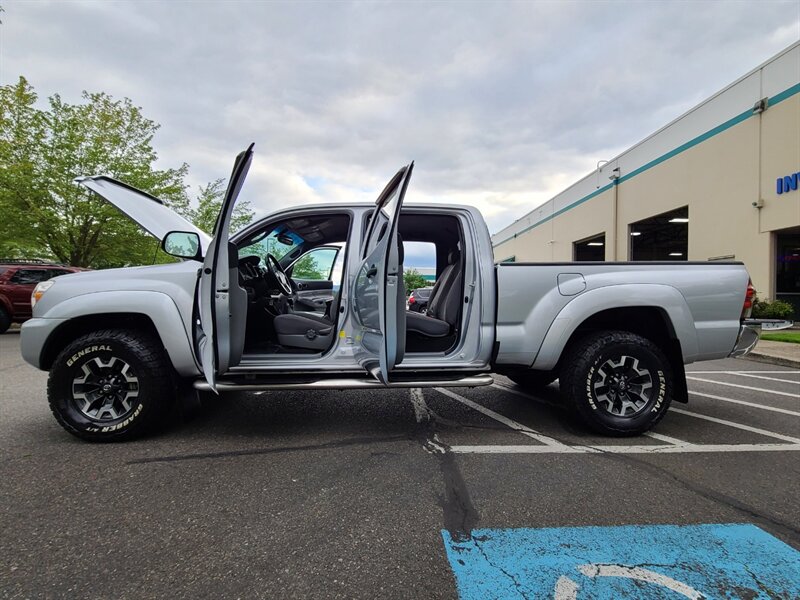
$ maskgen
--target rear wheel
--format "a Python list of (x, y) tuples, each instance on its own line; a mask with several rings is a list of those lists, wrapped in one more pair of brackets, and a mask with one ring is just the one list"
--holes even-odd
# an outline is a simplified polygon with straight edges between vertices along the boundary
[(671, 366), (663, 352), (650, 340), (629, 332), (619, 331), (605, 331), (591, 334), (575, 343), (567, 352), (560, 375), (561, 392), (578, 416), (591, 428), (606, 435), (621, 436), (638, 435), (654, 427), (665, 415), (672, 399), (673, 377)]
[(48, 398), (51, 409), (58, 422), (70, 433), (84, 440), (102, 442), (128, 440), (163, 425), (167, 420), (176, 395), (170, 363), (161, 345), (153, 336), (140, 332), (124, 330), (104, 330), (82, 336), (66, 347), (55, 360), (48, 381)]
[(0, 334), (5, 333), (9, 328), (11, 324), (11, 318), (7, 311), (4, 308), (0, 307)]

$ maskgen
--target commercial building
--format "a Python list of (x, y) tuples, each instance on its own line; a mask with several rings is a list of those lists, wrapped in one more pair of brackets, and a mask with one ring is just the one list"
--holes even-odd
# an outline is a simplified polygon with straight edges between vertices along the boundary
[(580, 261), (733, 260), (745, 262), (761, 298), (783, 299), (793, 303), (800, 319), (800, 117), (800, 45), (799, 41), (614, 159), (599, 162), (598, 169), (493, 236), (495, 261), (540, 262)]

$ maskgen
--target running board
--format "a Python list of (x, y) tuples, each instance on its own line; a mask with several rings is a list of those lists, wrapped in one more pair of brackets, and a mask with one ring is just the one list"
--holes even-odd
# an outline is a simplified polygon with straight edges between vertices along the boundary
[[(491, 375), (486, 374), (446, 380), (403, 381), (391, 382), (387, 386), (374, 379), (326, 379), (303, 382), (285, 382), (241, 383), (218, 381), (216, 387), (218, 391), (254, 391), (277, 390), (322, 390), (408, 388), (441, 387), (475, 387), (491, 385), (494, 381)], [(211, 387), (205, 380), (196, 380), (193, 385), (196, 390), (211, 391)]]

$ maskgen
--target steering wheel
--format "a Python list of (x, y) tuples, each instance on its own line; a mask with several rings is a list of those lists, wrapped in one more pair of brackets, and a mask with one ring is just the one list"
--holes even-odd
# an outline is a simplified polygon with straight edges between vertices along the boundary
[(277, 259), (272, 254), (266, 254), (266, 264), (267, 270), (271, 277), (278, 286), (281, 292), (288, 296), (290, 296), (293, 292), (290, 280), (284, 271)]

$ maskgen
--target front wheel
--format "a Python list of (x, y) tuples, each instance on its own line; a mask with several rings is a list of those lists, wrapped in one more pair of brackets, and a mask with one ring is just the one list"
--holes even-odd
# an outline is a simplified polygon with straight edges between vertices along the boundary
[(82, 336), (67, 346), (55, 360), (48, 381), (48, 396), (50, 407), (57, 421), (70, 433), (84, 440), (96, 442), (122, 441), (134, 438), (165, 423), (175, 398), (175, 388), (169, 361), (160, 343), (152, 336), (141, 332), (126, 330), (103, 330)]
[(561, 392), (578, 416), (591, 428), (606, 435), (619, 436), (638, 435), (654, 427), (665, 415), (672, 399), (673, 375), (670, 363), (660, 348), (649, 340), (633, 333), (621, 331), (604, 331), (591, 334), (575, 343), (567, 352), (560, 375)]

